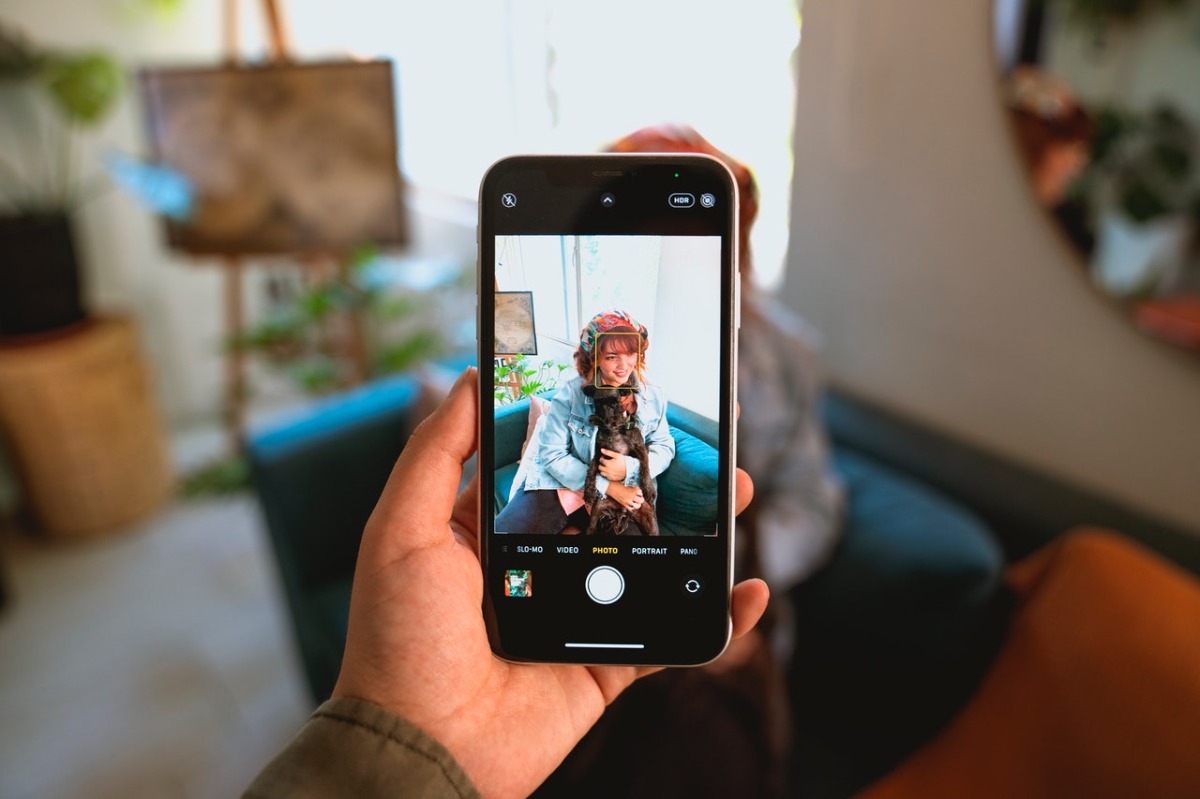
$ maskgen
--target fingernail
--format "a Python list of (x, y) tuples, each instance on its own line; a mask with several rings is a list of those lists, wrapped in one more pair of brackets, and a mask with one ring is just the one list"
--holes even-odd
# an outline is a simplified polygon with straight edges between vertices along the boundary
[(472, 366), (467, 366), (457, 379), (456, 382), (452, 388), (452, 392), (460, 390), (464, 386), (468, 385), (472, 382), (477, 371), (476, 367)]

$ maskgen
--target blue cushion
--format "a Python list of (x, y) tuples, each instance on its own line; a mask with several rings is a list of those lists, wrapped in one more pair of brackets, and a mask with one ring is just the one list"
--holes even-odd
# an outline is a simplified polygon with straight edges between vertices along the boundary
[(507, 504), (512, 485), (519, 468), (519, 463), (511, 463), (495, 471), (494, 484), (495, 512), (499, 513)]
[(524, 399), (515, 403), (496, 409), (494, 413), (494, 467), (499, 468), (507, 464), (519, 462), (527, 431), (529, 419), (530, 400)]
[(673, 426), (669, 429), (675, 441), (676, 453), (670, 465), (659, 477), (657, 482), (658, 494), (657, 509), (661, 535), (710, 535), (715, 529), (717, 510), (715, 501), (718, 478), (718, 455), (714, 448), (700, 439)]
[(719, 432), (716, 420), (693, 411), (672, 401), (667, 407), (667, 419), (670, 427), (690, 434), (713, 446), (717, 445)]
[(1004, 555), (985, 524), (970, 510), (942, 494), (856, 451), (840, 448), (834, 452), (834, 467), (846, 484), (849, 501), (843, 539), (829, 564), (812, 578), (797, 595), (797, 610), (805, 629), (823, 631), (820, 636), (859, 648), (887, 648), (893, 656), (902, 651), (914, 654), (953, 644), (954, 637), (989, 612), (1000, 585)]

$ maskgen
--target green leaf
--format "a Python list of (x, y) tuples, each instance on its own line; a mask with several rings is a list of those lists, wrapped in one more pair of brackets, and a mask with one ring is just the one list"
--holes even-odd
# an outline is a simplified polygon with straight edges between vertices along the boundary
[(379, 358), (380, 368), (385, 372), (403, 371), (437, 354), (442, 347), (442, 337), (434, 330), (422, 330), (412, 334), (402, 341), (395, 343), (383, 350)]
[(80, 55), (51, 56), (44, 69), (46, 85), (58, 108), (70, 120), (85, 125), (94, 125), (101, 121), (113, 107), (123, 88), (123, 74), (117, 63), (108, 55), (97, 51)]
[(365, 243), (358, 246), (354, 249), (350, 257), (349, 264), (349, 272), (358, 272), (369, 265), (380, 257), (380, 250), (378, 246), (372, 243)]
[(179, 486), (179, 494), (185, 498), (191, 499), (215, 496), (225, 496), (249, 489), (251, 485), (250, 471), (247, 461), (240, 456), (231, 456), (211, 463), (195, 471), (183, 476)]
[(338, 373), (337, 364), (329, 358), (315, 357), (294, 364), (290, 371), (293, 378), (304, 390), (313, 393), (320, 393), (328, 391), (336, 387), (338, 383)]
[(313, 289), (298, 296), (295, 303), (298, 310), (305, 318), (314, 321), (319, 321), (325, 318), (337, 308), (339, 304), (336, 294), (337, 288), (331, 284)]
[(1127, 185), (1120, 198), (1120, 207), (1135, 223), (1144, 223), (1169, 212), (1169, 208), (1162, 199), (1144, 180), (1134, 180)]
[(1188, 151), (1181, 146), (1165, 143), (1158, 143), (1152, 150), (1152, 158), (1165, 177), (1177, 183), (1183, 183), (1191, 172), (1191, 157)]
[(1114, 150), (1117, 144), (1129, 131), (1129, 121), (1117, 110), (1110, 108), (1104, 108), (1097, 113), (1091, 144), (1093, 164), (1103, 164)]
[(383, 321), (394, 321), (414, 315), (423, 308), (424, 304), (421, 299), (415, 296), (379, 295), (373, 306), (373, 313)]

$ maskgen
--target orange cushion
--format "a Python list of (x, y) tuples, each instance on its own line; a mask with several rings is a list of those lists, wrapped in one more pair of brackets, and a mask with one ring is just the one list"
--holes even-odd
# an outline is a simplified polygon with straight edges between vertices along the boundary
[(1008, 570), (1007, 578), (1018, 597), (1018, 608), (1006, 643), (976, 696), (943, 732), (899, 768), (861, 794), (872, 799), (969, 796), (974, 797), (1193, 797), (1200, 796), (1200, 585), (1195, 578), (1128, 539), (1106, 531), (1076, 530)]

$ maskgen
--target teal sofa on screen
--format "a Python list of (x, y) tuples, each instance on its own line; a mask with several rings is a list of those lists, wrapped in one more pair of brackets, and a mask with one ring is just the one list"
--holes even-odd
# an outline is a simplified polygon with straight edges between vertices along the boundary
[[(710, 534), (715, 529), (717, 513), (714, 499), (718, 480), (717, 425), (715, 421), (677, 405), (668, 405), (667, 419), (676, 448), (675, 458), (657, 480), (658, 493), (657, 512), (661, 535), (681, 536)], [(517, 472), (527, 431), (531, 401), (527, 398), (501, 408), (495, 414), (494, 492), (497, 513), (507, 504), (512, 484)]]

